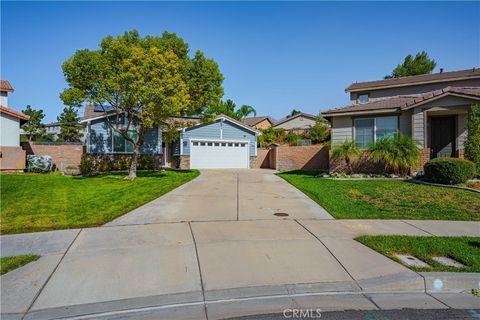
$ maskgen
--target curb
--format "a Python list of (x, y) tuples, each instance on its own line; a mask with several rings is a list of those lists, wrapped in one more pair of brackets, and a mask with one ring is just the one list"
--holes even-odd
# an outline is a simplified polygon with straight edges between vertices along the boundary
[(473, 192), (480, 193), (480, 190), (474, 189), (473, 188), (457, 186), (453, 185), (449, 185), (434, 183), (427, 182), (419, 180), (413, 179), (409, 179), (411, 180), (405, 180), (412, 183), (417, 184), (432, 186), (448, 188), (456, 189), (465, 190)]

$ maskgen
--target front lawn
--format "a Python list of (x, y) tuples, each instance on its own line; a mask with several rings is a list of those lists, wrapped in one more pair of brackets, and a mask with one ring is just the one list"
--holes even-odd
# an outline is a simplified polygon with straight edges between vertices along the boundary
[(114, 219), (166, 193), (198, 176), (199, 171), (164, 171), (162, 172), (138, 172), (138, 178), (133, 181), (124, 180), (125, 173), (116, 173), (87, 177), (72, 177), (50, 174), (6, 174), (0, 176), (1, 210), (1, 218), (0, 227), (3, 234), (98, 226)]
[(17, 268), (21, 267), (40, 258), (40, 256), (36, 255), (21, 255), (17, 256), (5, 257), (0, 258), (0, 275), (2, 275)]
[(302, 171), (281, 173), (278, 175), (299, 189), (329, 212), (334, 218), (347, 219), (421, 219), (444, 220), (480, 220), (480, 194), (469, 191), (463, 190), (415, 184), (399, 180), (335, 180), (316, 177), (315, 173)]
[[(428, 268), (408, 267), (416, 271), (431, 271), (474, 272), (480, 272), (480, 237), (425, 237), (403, 236), (363, 236), (356, 239), (356, 240), (369, 247), (400, 263), (402, 262), (394, 256), (397, 254), (405, 254), (412, 255), (425, 262), (432, 267)], [(440, 256), (447, 257), (458, 261), (467, 267), (461, 268), (449, 267), (442, 265), (431, 258)]]

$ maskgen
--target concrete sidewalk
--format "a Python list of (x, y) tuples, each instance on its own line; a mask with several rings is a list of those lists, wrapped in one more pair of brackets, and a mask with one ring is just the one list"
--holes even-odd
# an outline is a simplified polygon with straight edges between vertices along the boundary
[[(279, 220), (223, 221), (118, 226), (1, 236), (2, 254), (12, 255), (30, 253), (42, 254), (40, 259), (1, 277), (1, 301), (2, 319), (46, 319), (94, 314), (93, 318), (118, 319), (152, 319), (156, 318), (197, 319), (217, 319), (241, 315), (280, 311), (286, 306), (315, 306), (327, 310), (391, 308), (406, 307), (424, 304), (432, 308), (476, 308), (480, 300), (461, 291), (477, 287), (480, 276), (476, 274), (444, 274), (416, 273), (354, 241), (354, 237), (365, 234), (446, 235), (480, 236), (480, 222), (372, 220), (299, 220), (277, 219)], [(439, 279), (446, 285), (439, 290), (434, 289), (433, 282)]]

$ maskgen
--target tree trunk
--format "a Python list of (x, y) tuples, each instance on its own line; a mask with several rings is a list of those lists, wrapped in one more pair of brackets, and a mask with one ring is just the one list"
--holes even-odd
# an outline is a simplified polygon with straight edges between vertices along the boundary
[(126, 179), (133, 180), (137, 177), (137, 167), (138, 159), (140, 155), (140, 147), (137, 142), (135, 145), (134, 152), (133, 152), (131, 165), (130, 167), (128, 177), (127, 175)]

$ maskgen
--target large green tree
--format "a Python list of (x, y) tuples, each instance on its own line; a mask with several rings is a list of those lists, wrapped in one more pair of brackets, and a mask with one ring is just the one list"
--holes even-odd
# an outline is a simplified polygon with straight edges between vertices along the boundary
[(256, 117), (256, 109), (251, 106), (247, 105), (243, 105), (235, 111), (236, 105), (232, 99), (228, 99), (225, 101), (221, 101), (217, 104), (212, 106), (208, 111), (210, 115), (218, 115), (222, 114), (228, 116), (237, 120), (241, 120), (248, 116), (252, 114)]
[(81, 129), (82, 128), (79, 122), (80, 120), (77, 109), (71, 106), (66, 107), (57, 119), (60, 124), (60, 131), (59, 138), (64, 141), (71, 142), (78, 142), (82, 136)]
[(480, 105), (473, 105), (469, 114), (467, 124), (467, 137), (464, 148), (465, 154), (465, 158), (475, 163), (477, 170), (477, 175), (480, 175)]
[[(133, 156), (128, 178), (135, 179), (137, 163), (146, 130), (158, 125), (170, 132), (176, 131), (179, 124), (171, 121), (171, 117), (194, 115), (201, 115), (213, 105), (217, 105), (223, 95), (223, 76), (214, 60), (206, 58), (200, 50), (190, 57), (188, 44), (174, 33), (165, 32), (160, 36), (150, 36), (142, 37), (134, 30), (117, 37), (108, 36), (101, 40), (98, 50), (79, 50), (61, 66), (68, 86), (60, 95), (65, 104), (71, 106), (81, 106), (85, 101), (103, 109), (105, 114), (111, 114), (106, 122), (113, 130), (134, 146)], [(168, 134), (172, 139), (176, 135)]]
[(37, 109), (39, 110), (33, 108), (28, 104), (25, 109), (21, 111), (30, 117), (28, 121), (21, 127), (27, 136), (30, 142), (34, 140), (35, 138), (40, 137), (46, 134), (46, 130), (42, 122), (42, 121), (45, 116), (42, 109)]
[(390, 75), (385, 76), (385, 79), (396, 78), (401, 77), (418, 75), (425, 74), (430, 74), (436, 66), (436, 61), (429, 58), (427, 52), (423, 51), (418, 53), (417, 53), (414, 58), (411, 54), (406, 56), (403, 63), (397, 65)]

